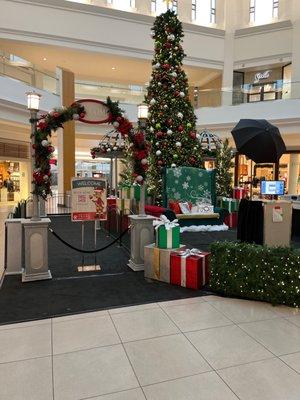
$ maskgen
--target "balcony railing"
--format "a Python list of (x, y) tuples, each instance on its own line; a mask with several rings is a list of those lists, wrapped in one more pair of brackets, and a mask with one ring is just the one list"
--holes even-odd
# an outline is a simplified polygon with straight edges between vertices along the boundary
[[(247, 84), (237, 86), (232, 90), (217, 88), (212, 88), (194, 87), (190, 88), (190, 98), (195, 109), (209, 107), (219, 107), (223, 105), (237, 105), (249, 103), (269, 102), (279, 100), (285, 100), (293, 98), (300, 98), (300, 81), (277, 80), (271, 83)], [(58, 86), (58, 80), (54, 73), (43, 71), (26, 61), (14, 56), (8, 56), (0, 53), (0, 75), (25, 83), (31, 86), (59, 96)], [(144, 99), (147, 89), (146, 85), (106, 83), (76, 80), (75, 85), (75, 95), (77, 99), (84, 98), (91, 98), (104, 100), (109, 96), (114, 100), (124, 104), (135, 105), (140, 104)]]
[(144, 101), (144, 97), (146, 93), (146, 86), (136, 85), (126, 85), (107, 83), (98, 83), (90, 82), (76, 81), (75, 86), (75, 92), (76, 98), (93, 98), (97, 99), (104, 100), (109, 96), (112, 100), (117, 101), (121, 103), (132, 104), (139, 104)]
[(0, 75), (6, 76), (11, 78), (22, 82), (38, 89), (44, 90), (53, 94), (57, 94), (57, 79), (53, 73), (53, 75), (47, 72), (38, 69), (33, 65), (31, 63), (12, 55), (6, 55), (0, 52)]

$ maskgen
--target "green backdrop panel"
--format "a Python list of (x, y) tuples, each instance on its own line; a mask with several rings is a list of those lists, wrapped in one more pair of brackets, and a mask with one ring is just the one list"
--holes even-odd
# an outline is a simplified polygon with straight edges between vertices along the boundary
[(206, 198), (211, 199), (212, 204), (216, 207), (216, 187), (215, 180), (216, 170), (208, 170), (191, 167), (179, 167), (177, 168), (166, 168), (164, 174), (164, 206), (167, 207), (170, 200), (190, 201), (195, 205), (198, 199)]

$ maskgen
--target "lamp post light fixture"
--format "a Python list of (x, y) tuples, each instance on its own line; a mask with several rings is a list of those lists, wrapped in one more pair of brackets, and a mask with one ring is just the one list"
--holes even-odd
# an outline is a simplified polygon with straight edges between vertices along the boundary
[(141, 129), (145, 129), (147, 127), (148, 115), (148, 105), (144, 103), (138, 105), (138, 119), (139, 125)]
[[(147, 135), (145, 131), (147, 127), (148, 119), (148, 105), (144, 103), (143, 103), (138, 106), (138, 119), (139, 127), (142, 131), (144, 135)], [(141, 186), (140, 210), (140, 212), (139, 216), (141, 217), (145, 217), (146, 216), (145, 209), (145, 182), (143, 182)]]
[[(39, 106), (41, 95), (35, 92), (36, 91), (26, 92), (27, 100), (27, 108), (30, 112), (31, 134), (31, 151), (32, 173), (34, 172), (35, 166), (35, 136), (37, 124), (37, 114), (39, 110)], [(39, 210), (39, 201), (38, 196), (35, 192), (36, 187), (32, 180), (32, 186), (31, 186), (33, 198), (33, 205), (31, 221), (41, 221)], [(33, 180), (33, 175), (32, 178)]]

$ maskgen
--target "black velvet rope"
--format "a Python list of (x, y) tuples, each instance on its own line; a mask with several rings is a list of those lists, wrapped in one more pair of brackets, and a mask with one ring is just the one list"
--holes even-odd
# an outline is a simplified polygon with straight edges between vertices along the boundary
[(122, 232), (120, 236), (107, 245), (101, 248), (93, 250), (84, 250), (77, 248), (72, 245), (68, 243), (63, 239), (51, 228), (49, 228), (49, 231), (60, 241), (68, 247), (78, 252), (87, 254), (91, 254), (100, 252), (105, 250), (114, 244), (119, 240), (128, 232), (130, 228), (128, 228), (124, 231)]

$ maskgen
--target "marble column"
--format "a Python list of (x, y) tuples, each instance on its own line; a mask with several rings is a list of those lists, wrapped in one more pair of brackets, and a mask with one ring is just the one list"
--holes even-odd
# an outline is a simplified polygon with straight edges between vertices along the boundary
[(132, 215), (129, 216), (131, 224), (131, 254), (130, 259), (128, 265), (131, 269), (135, 271), (139, 271), (144, 270), (144, 246), (154, 243), (154, 234), (153, 221), (155, 218), (151, 216), (144, 216)]
[(50, 279), (52, 278), (48, 263), (48, 229), (51, 221), (47, 218), (44, 218), (39, 221), (23, 220), (22, 221), (24, 232), (24, 269), (22, 275), (22, 282), (26, 282), (33, 281)]

